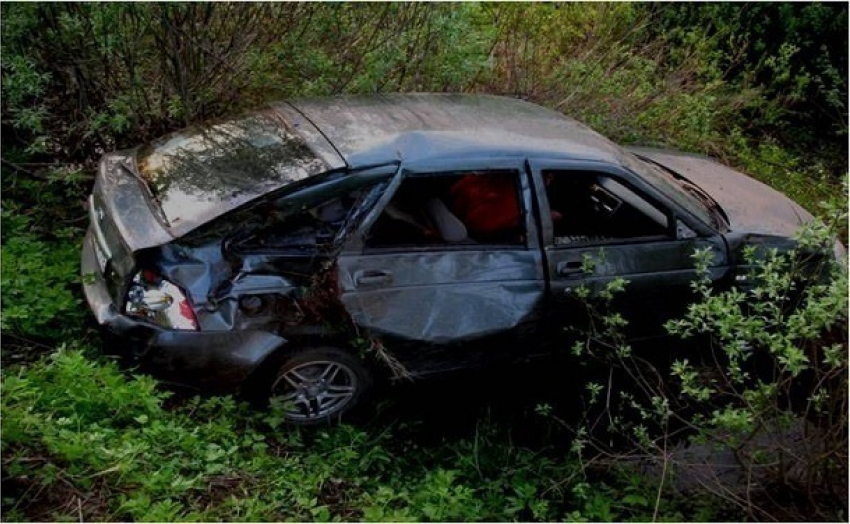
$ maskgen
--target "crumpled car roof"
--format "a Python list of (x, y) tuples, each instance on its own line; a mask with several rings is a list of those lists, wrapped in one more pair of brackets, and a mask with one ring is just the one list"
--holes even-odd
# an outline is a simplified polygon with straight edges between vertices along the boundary
[(478, 94), (387, 94), (292, 100), (284, 104), (294, 109), (319, 130), (347, 165), (355, 167), (398, 161), (411, 165), (421, 160), (435, 160), (473, 155), (520, 156), (545, 153), (549, 156), (620, 163), (621, 151), (615, 144), (586, 126), (556, 112), (518, 99)]

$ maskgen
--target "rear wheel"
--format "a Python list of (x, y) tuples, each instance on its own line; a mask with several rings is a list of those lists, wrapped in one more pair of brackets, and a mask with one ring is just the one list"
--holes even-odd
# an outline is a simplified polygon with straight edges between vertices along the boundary
[(331, 347), (318, 347), (302, 349), (285, 358), (272, 382), (270, 395), (273, 400), (282, 405), (283, 413), (286, 420), (295, 424), (306, 425), (324, 424), (337, 422), (344, 416), (351, 413), (361, 402), (372, 385), (372, 379), (369, 372), (360, 361), (346, 351)]

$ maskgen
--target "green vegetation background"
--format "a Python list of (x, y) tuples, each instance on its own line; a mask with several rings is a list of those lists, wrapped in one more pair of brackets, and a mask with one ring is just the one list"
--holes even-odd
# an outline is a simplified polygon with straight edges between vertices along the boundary
[[(481, 420), (473, 433), (421, 446), (415, 428), (335, 428), (306, 435), (282, 426), (275, 414), (247, 410), (232, 398), (185, 399), (163, 392), (150, 378), (127, 375), (101, 356), (78, 285), (78, 250), (87, 219), (84, 204), (100, 153), (132, 146), (194, 123), (230, 115), (268, 100), (299, 96), (400, 91), (464, 91), (521, 96), (583, 121), (616, 141), (672, 147), (713, 156), (776, 187), (816, 213), (817, 203), (843, 190), (840, 181), (847, 171), (847, 4), (807, 3), (639, 4), (624, 3), (492, 4), (178, 4), (4, 3), (2, 13), (2, 508), (4, 520), (501, 520), (648, 520), (654, 513), (654, 490), (630, 475), (593, 476), (553, 445), (532, 449), (512, 444), (511, 428)], [(723, 517), (719, 506), (671, 499), (663, 501), (660, 518), (687, 520)]]

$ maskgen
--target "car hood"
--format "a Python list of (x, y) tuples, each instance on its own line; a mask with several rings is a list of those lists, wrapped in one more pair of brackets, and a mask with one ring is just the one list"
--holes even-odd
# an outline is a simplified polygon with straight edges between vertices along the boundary
[(701, 188), (717, 201), (726, 213), (730, 222), (730, 229), (735, 232), (773, 235), (789, 237), (794, 235), (801, 225), (813, 219), (812, 215), (785, 195), (754, 179), (706, 157), (673, 151), (641, 148), (629, 148), (633, 153), (651, 160), (682, 176)]

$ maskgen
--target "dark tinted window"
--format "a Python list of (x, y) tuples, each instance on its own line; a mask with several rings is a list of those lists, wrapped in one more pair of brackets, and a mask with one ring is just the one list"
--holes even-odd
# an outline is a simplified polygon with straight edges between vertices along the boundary
[(555, 243), (564, 244), (669, 235), (670, 231), (668, 214), (661, 208), (614, 178), (599, 173), (578, 171), (543, 171), (551, 213)]

